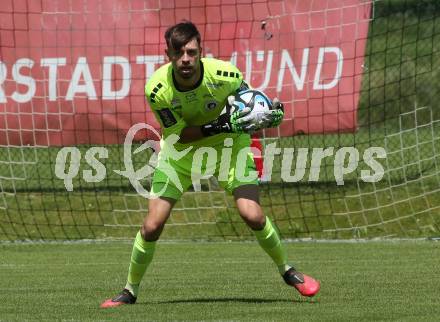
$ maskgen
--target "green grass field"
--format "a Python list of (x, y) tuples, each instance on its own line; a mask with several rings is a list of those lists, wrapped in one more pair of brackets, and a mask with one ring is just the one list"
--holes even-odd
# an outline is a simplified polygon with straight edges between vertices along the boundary
[(294, 290), (284, 284), (270, 260), (255, 243), (162, 243), (158, 245), (155, 258), (147, 273), (142, 285), (141, 293), (137, 305), (105, 310), (99, 308), (100, 302), (118, 291), (124, 285), (131, 246), (128, 242), (59, 244), (0, 244), (0, 284), (2, 288), (0, 295), (0, 321), (30, 320), (35, 321), (89, 321), (120, 320), (129, 321), (162, 320), (319, 321), (438, 321), (440, 310), (438, 267), (440, 267), (440, 249), (437, 241), (395, 241), (390, 242), (356, 242), (352, 243), (310, 242), (289, 243), (286, 247), (299, 268), (318, 278), (322, 283), (322, 289), (318, 298), (311, 301), (300, 297)]

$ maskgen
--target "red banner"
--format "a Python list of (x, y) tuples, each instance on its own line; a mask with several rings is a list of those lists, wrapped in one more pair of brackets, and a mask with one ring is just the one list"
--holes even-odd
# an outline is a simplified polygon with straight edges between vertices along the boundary
[(24, 1), (1, 0), (0, 6), (0, 145), (61, 145), (122, 143), (128, 129), (135, 123), (144, 122), (158, 126), (145, 101), (143, 90), (146, 81), (159, 66), (165, 62), (163, 34), (167, 27), (185, 18), (196, 23), (202, 34), (205, 55), (232, 61), (238, 66), (252, 87), (263, 90), (271, 97), (279, 97), (286, 107), (286, 117), (279, 131), (266, 132), (267, 135), (291, 136), (300, 133), (317, 133), (355, 130), (365, 48), (370, 16), (370, 2), (362, 0), (272, 1), (217, 0), (183, 1), (150, 0)]

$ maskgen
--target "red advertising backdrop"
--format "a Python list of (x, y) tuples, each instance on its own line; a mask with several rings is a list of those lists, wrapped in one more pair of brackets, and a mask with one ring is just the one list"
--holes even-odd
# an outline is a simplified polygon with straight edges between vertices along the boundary
[(183, 19), (192, 20), (199, 28), (202, 34), (205, 55), (232, 61), (238, 66), (252, 87), (263, 90), (271, 97), (278, 97), (285, 103), (286, 116), (280, 130), (268, 131), (267, 135), (293, 136), (297, 133), (317, 133), (355, 130), (365, 48), (370, 16), (370, 2), (365, 0), (265, 1), (235, 0), (90, 0), (84, 1), (32, 0), (1, 0), (0, 6), (0, 145), (37, 145), (42, 146), (88, 144), (114, 144), (123, 142), (127, 131), (134, 123), (143, 122), (158, 126), (145, 101), (143, 90), (145, 82), (158, 67), (165, 62), (163, 34), (167, 27)]

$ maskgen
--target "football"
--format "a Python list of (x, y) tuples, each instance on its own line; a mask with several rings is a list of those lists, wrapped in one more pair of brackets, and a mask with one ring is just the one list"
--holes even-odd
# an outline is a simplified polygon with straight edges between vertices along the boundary
[(256, 90), (249, 89), (240, 92), (235, 95), (234, 107), (236, 111), (242, 110), (246, 107), (250, 107), (251, 109), (250, 115), (253, 115), (252, 119), (254, 120), (254, 123), (258, 123), (265, 112), (273, 108), (272, 102), (263, 92)]

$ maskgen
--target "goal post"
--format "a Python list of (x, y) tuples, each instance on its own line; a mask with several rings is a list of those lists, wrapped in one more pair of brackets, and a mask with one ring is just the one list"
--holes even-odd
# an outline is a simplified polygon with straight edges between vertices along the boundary
[[(285, 118), (281, 127), (260, 132), (256, 146), (261, 146), (264, 167), (261, 179), (261, 203), (266, 214), (272, 218), (284, 238), (382, 238), (439, 236), (440, 227), (440, 109), (436, 106), (440, 96), (440, 5), (435, 1), (396, 0), (298, 1), (273, 0), (145, 1), (126, 0), (46, 1), (20, 1), (4, 0), (0, 8), (0, 240), (56, 240), (132, 238), (147, 213), (148, 200), (139, 194), (140, 186), (148, 192), (155, 163), (151, 147), (156, 147), (158, 125), (146, 103), (143, 90), (146, 81), (159, 66), (165, 62), (163, 33), (168, 26), (183, 19), (193, 20), (202, 33), (204, 54), (237, 64), (249, 85), (285, 102)], [(214, 179), (205, 179), (188, 191), (176, 205), (164, 231), (164, 239), (207, 240), (247, 239), (252, 235), (238, 215), (233, 198), (223, 191)], [(146, 124), (129, 138), (130, 128), (136, 124)]]

